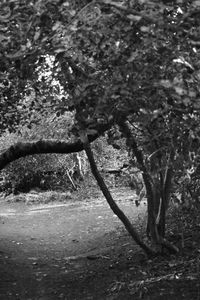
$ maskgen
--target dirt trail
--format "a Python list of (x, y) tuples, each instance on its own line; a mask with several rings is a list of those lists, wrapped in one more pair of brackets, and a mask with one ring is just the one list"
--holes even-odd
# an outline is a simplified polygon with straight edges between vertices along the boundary
[[(94, 292), (91, 277), (99, 276), (98, 269), (101, 270), (103, 265), (104, 266), (112, 269), (112, 258), (107, 255), (108, 252), (116, 250), (116, 246), (123, 247), (123, 243), (127, 244), (127, 240), (120, 239), (122, 225), (116, 216), (111, 211), (104, 199), (99, 198), (92, 202), (70, 202), (66, 204), (40, 205), (27, 205), (20, 203), (8, 204), (3, 201), (0, 202), (0, 280), (0, 299), (67, 299), (71, 300), (76, 299), (105, 299), (97, 296), (101, 291), (101, 283), (99, 286), (99, 292)], [(133, 201), (126, 200), (117, 202), (125, 213), (130, 216), (132, 220), (136, 220), (139, 214), (141, 216), (145, 214), (146, 206), (142, 205), (136, 208)], [(77, 290), (77, 282), (81, 284)], [(133, 244), (130, 238), (129, 243)]]

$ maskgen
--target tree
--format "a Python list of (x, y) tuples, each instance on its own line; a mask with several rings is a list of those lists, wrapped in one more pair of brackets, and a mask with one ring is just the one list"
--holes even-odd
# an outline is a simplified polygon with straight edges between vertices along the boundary
[[(164, 238), (165, 230), (165, 215), (170, 196), (170, 190), (173, 173), (179, 170), (178, 163), (183, 160), (182, 168), (187, 168), (190, 163), (189, 156), (193, 139), (199, 139), (199, 43), (198, 39), (199, 21), (199, 1), (185, 3), (181, 1), (158, 2), (154, 1), (126, 1), (122, 2), (106, 0), (102, 1), (30, 1), (2, 1), (0, 20), (2, 32), (1, 42), (2, 50), (1, 54), (2, 100), (7, 113), (1, 123), (1, 131), (8, 125), (10, 129), (20, 130), (20, 122), (31, 124), (38, 122), (46, 115), (55, 112), (57, 117), (69, 110), (75, 113), (75, 121), (73, 131), (75, 137), (84, 134), (89, 135), (89, 142), (100, 134), (99, 128), (111, 128), (114, 123), (118, 125), (130, 148), (142, 173), (147, 192), (150, 235), (156, 244), (174, 251), (176, 249), (169, 245)], [(40, 141), (34, 144), (18, 145), (11, 148), (0, 157), (1, 166), (18, 157), (33, 153), (60, 151), (66, 153), (85, 148), (84, 143), (79, 141), (71, 145), (65, 143)], [(29, 120), (33, 110), (38, 112), (31, 122)], [(14, 111), (16, 118), (11, 118)], [(30, 96), (27, 101), (27, 91)]]

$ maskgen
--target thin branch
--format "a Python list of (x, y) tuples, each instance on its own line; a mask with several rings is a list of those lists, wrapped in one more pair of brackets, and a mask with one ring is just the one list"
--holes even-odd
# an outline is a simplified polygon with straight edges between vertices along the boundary
[(103, 2), (102, 0), (103, 3), (115, 8), (116, 9), (120, 10), (125, 13), (126, 13), (127, 17), (129, 16), (127, 15), (131, 15), (138, 16), (148, 21), (150, 21), (154, 23), (156, 23), (156, 19), (154, 18), (152, 18), (145, 14), (131, 8), (126, 8), (125, 6), (121, 5), (117, 2), (104, 0)]

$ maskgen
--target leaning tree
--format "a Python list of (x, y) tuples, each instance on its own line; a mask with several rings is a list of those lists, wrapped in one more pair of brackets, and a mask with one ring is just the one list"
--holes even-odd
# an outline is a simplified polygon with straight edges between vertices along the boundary
[(63, 141), (42, 141), (13, 145), (0, 156), (0, 168), (20, 157), (36, 153), (71, 153), (85, 149), (94, 175), (112, 209), (120, 218), (137, 243), (149, 254), (155, 252), (142, 242), (129, 221), (113, 200), (96, 166), (89, 143), (111, 127), (117, 126), (126, 141), (132, 155), (142, 173), (148, 202), (148, 233), (160, 251), (163, 247), (175, 253), (179, 250), (165, 239), (165, 216), (169, 202), (173, 178), (177, 172), (191, 167), (193, 163), (191, 156), (193, 141), (199, 139), (199, 81), (200, 77), (199, 54), (199, 42), (198, 38), (200, 21), (199, 1), (190, 2), (174, 1), (133, 1), (129, 0), (119, 1), (104, 0), (88, 1), (38, 0), (16, 1), (8, 0), (1, 3), (0, 25), (1, 35), (0, 66), (1, 108), (2, 114), (0, 127), (2, 132), (6, 129), (20, 131), (25, 123), (30, 127), (49, 115), (55, 114), (55, 119), (67, 111), (73, 111), (75, 118), (72, 135), (79, 140), (70, 143)]

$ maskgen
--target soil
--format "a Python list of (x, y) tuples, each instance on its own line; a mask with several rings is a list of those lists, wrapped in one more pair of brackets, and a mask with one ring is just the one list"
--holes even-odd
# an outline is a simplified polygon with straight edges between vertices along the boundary
[[(112, 212), (103, 198), (98, 198), (91, 201), (69, 201), (65, 204), (57, 203), (41, 205), (29, 205), (22, 203), (7, 203), (3, 198), (0, 203), (0, 300), (7, 300), (11, 299), (26, 300), (37, 299), (41, 300), (58, 299), (75, 300), (94, 299), (168, 299), (200, 299), (200, 279), (199, 275), (200, 247), (197, 243), (194, 251), (189, 248), (178, 257), (148, 259), (133, 241), (124, 229), (122, 224)], [(115, 192), (114, 195), (119, 205), (131, 219), (138, 230), (142, 233), (146, 212), (146, 206), (144, 202), (136, 208), (131, 194), (127, 191), (122, 194)], [(189, 240), (197, 242), (198, 236)], [(190, 256), (186, 256), (190, 250)], [(199, 230), (197, 226), (197, 235)]]

